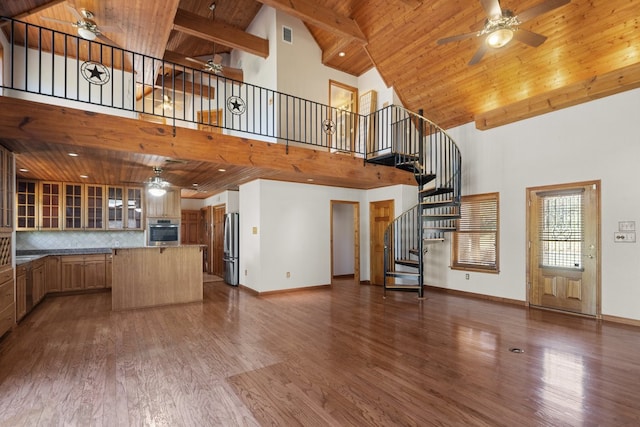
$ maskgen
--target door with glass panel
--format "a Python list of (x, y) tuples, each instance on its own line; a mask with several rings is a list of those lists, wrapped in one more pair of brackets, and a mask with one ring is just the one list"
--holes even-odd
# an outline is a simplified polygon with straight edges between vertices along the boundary
[(600, 181), (528, 189), (528, 270), (529, 301), (530, 305), (596, 316), (600, 314), (600, 262), (599, 258), (600, 246), (600, 206)]

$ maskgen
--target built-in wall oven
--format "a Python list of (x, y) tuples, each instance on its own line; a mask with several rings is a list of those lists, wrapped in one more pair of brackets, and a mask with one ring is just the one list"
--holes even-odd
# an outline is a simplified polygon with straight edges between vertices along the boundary
[(180, 219), (155, 218), (148, 219), (147, 236), (147, 246), (176, 246), (180, 244)]

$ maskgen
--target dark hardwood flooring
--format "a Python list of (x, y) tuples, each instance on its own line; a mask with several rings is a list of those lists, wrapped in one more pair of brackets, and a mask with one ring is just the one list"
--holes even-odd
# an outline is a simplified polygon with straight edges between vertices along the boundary
[[(517, 426), (640, 426), (640, 330), (634, 327), (434, 292), (422, 303), (411, 293), (391, 293), (383, 300), (381, 288), (338, 281), (330, 288), (259, 297), (220, 282), (205, 283), (205, 302), (124, 312), (110, 312), (110, 293), (49, 297), (0, 342), (0, 426), (147, 426), (269, 426), (377, 426)], [(524, 353), (509, 352), (512, 347), (524, 349)]]

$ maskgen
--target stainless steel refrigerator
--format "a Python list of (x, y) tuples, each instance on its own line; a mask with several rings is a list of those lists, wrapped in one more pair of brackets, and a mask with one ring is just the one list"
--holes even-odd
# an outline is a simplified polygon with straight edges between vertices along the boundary
[(228, 284), (234, 286), (238, 286), (239, 282), (239, 213), (231, 213), (229, 214), (225, 214), (224, 229), (224, 252), (223, 256), (224, 268), (224, 281)]

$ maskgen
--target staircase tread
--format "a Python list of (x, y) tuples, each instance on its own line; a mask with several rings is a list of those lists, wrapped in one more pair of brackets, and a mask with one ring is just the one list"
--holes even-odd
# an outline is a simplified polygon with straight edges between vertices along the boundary
[(418, 260), (410, 259), (396, 259), (395, 262), (397, 264), (413, 267), (417, 267), (419, 266), (419, 262)]
[(387, 277), (394, 277), (403, 278), (401, 277), (408, 278), (419, 278), (419, 273), (407, 272), (393, 271), (389, 271), (387, 272), (386, 273)]
[(419, 290), (420, 286), (415, 284), (411, 285), (407, 284), (407, 285), (398, 284), (394, 284), (392, 285), (387, 285), (384, 287), (388, 290)]

